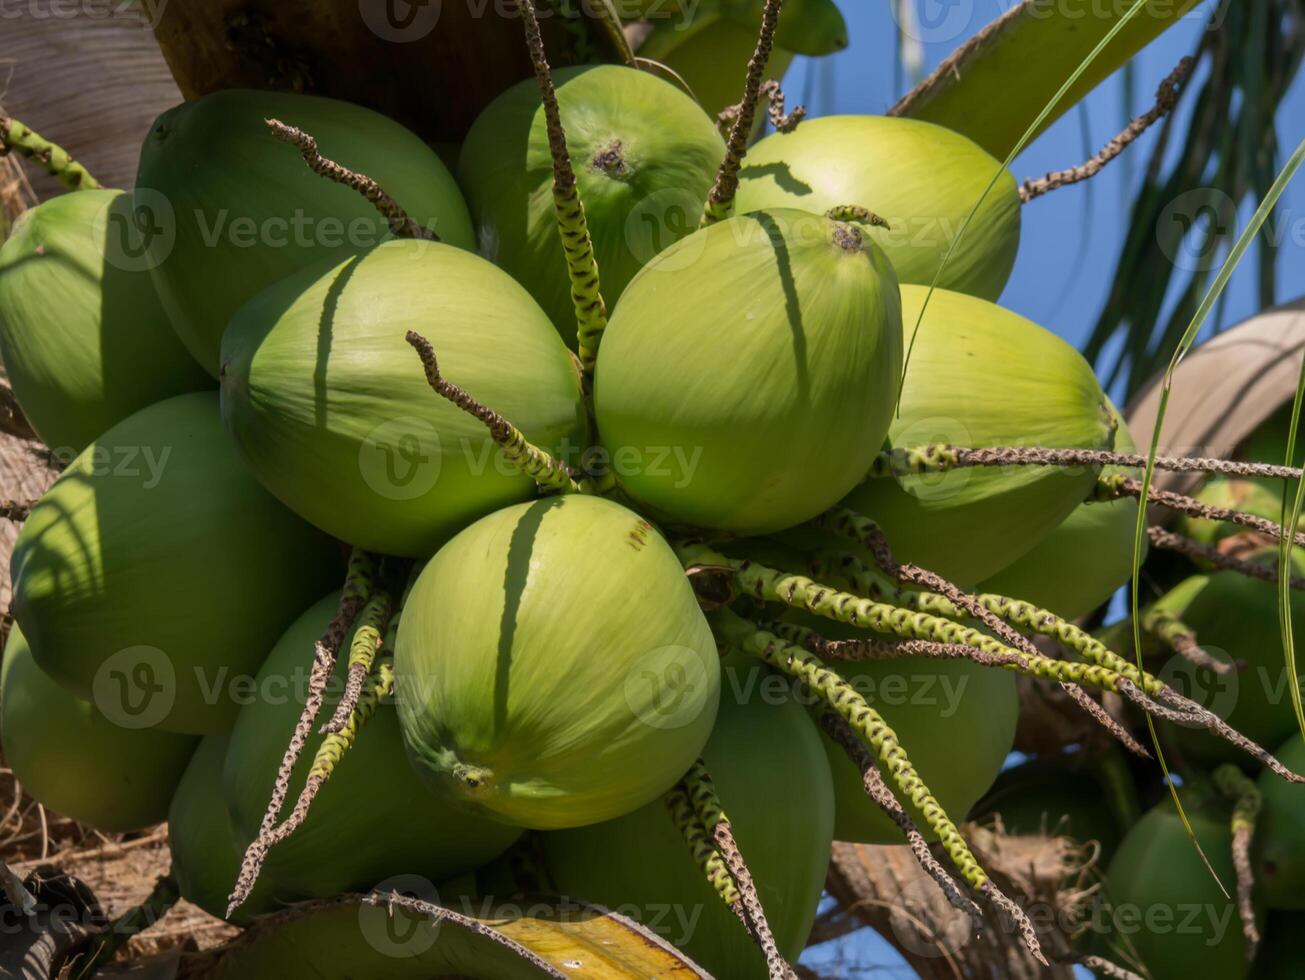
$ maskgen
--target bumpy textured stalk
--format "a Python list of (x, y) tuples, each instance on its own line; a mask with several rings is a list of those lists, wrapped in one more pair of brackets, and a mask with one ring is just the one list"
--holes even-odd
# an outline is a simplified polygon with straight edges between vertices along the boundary
[[(769, 121), (776, 131), (786, 133), (794, 131), (807, 114), (806, 106), (798, 104), (791, 112), (785, 113), (786, 97), (779, 82), (773, 78), (762, 83), (759, 89), (759, 98), (767, 102), (767, 112)], [(722, 136), (727, 138), (742, 109), (742, 104), (735, 104), (720, 111), (717, 116), (717, 126)]]
[(769, 980), (788, 980), (793, 971), (780, 953), (767, 919), (750, 872), (734, 837), (731, 823), (721, 804), (712, 779), (700, 757), (692, 765), (682, 780), (698, 818), (711, 837), (736, 883), (750, 929), (767, 962)]
[(1237, 880), (1238, 909), (1247, 946), (1247, 961), (1253, 962), (1261, 939), (1256, 922), (1253, 901), (1254, 880), (1251, 853), (1256, 823), (1262, 806), (1262, 795), (1255, 782), (1249, 779), (1235, 765), (1225, 764), (1214, 771), (1213, 780), (1220, 793), (1234, 803), (1231, 824), (1233, 837), (1232, 851)]
[[(880, 452), (866, 478), (942, 472), (957, 468), (1020, 465), (1069, 467), (1092, 466), (1140, 469), (1147, 465), (1147, 457), (1141, 454), (1085, 449), (1051, 449), (1039, 447), (990, 447), (972, 448), (941, 444), (932, 444), (916, 447), (891, 449)], [(1158, 457), (1153, 460), (1154, 469), (1163, 471), (1185, 473), (1207, 473), (1250, 478), (1283, 479), (1299, 479), (1303, 473), (1300, 469), (1283, 465), (1199, 457)]]
[(913, 766), (892, 729), (877, 711), (850, 685), (815, 656), (775, 635), (756, 628), (730, 613), (722, 611), (713, 615), (718, 637), (726, 646), (747, 653), (807, 685), (870, 746), (899, 789), (924, 816), (946, 851), (953, 864), (972, 888), (979, 889), (989, 880), (957, 828)]
[(289, 816), (283, 822), (260, 834), (249, 846), (244, 856), (236, 885), (229, 900), (228, 917), (248, 898), (256, 882), (267, 854), (272, 848), (288, 838), (304, 824), (316, 797), (355, 742), (360, 731), (373, 716), (383, 701), (393, 693), (395, 678), (392, 658), (378, 660), (351, 715), (341, 730), (325, 737), (315, 753), (305, 784)]
[(1201, 647), (1196, 633), (1177, 616), (1166, 610), (1153, 608), (1144, 612), (1141, 617), (1141, 626), (1144, 631), (1157, 639), (1173, 651), (1195, 666), (1208, 669), (1217, 674), (1224, 675), (1239, 669), (1238, 665), (1216, 659)]
[[(305, 704), (279, 767), (270, 799), (261, 824), (258, 838), (250, 846), (251, 851), (257, 842), (272, 832), (285, 802), (293, 769), (302, 753), (324, 699), (326, 686), (334, 672), (339, 649), (348, 629), (372, 594), (374, 587), (375, 561), (368, 552), (355, 548), (352, 552), (336, 613), (315, 645)], [(241, 875), (232, 894), (228, 916), (248, 897), (256, 880), (257, 870), (247, 873), (243, 862)], [(247, 851), (245, 861), (249, 861), (251, 854)]]
[(726, 151), (713, 186), (710, 190), (701, 221), (704, 227), (728, 218), (732, 212), (739, 181), (738, 177), (752, 132), (765, 69), (772, 51), (782, 0), (765, 0), (757, 44), (748, 64), (743, 94), (727, 140)]
[(913, 855), (922, 868), (935, 882), (953, 907), (967, 914), (976, 928), (981, 929), (983, 925), (982, 912), (976, 903), (963, 893), (955, 881), (933, 854), (925, 838), (882, 777), (873, 757), (848, 723), (841, 716), (826, 710), (820, 717), (821, 726), (831, 738), (841, 746), (862, 773), (864, 791), (893, 821), (903, 834)]
[(47, 140), (18, 120), (0, 113), (0, 155), (13, 152), (39, 165), (70, 191), (99, 189), (103, 186), (86, 168), (61, 147)]
[(573, 478), (566, 464), (528, 441), (523, 433), (502, 416), (477, 400), (462, 388), (442, 377), (433, 346), (422, 336), (411, 330), (406, 333), (406, 340), (418, 352), (424, 367), (427, 380), (433, 390), (458, 408), (476, 418), (485, 425), (495, 443), (499, 445), (507, 462), (531, 478), (544, 493), (563, 493), (582, 492), (585, 488)]
[(565, 133), (537, 18), (534, 0), (518, 0), (531, 59), (540, 91), (546, 121), (553, 171), (552, 192), (559, 233), (566, 259), (577, 323), (578, 354), (585, 374), (591, 374), (596, 361), (598, 347), (607, 324), (607, 310), (601, 291), (600, 276), (584, 209), (567, 147)]
[(856, 222), (874, 227), (880, 227), (891, 230), (891, 226), (887, 220), (866, 208), (854, 205), (840, 205), (829, 209), (825, 212), (825, 216), (833, 220)]
[(725, 904), (736, 911), (746, 924), (746, 918), (743, 912), (740, 893), (724, 861), (691, 803), (688, 790), (683, 783), (679, 783), (664, 795), (664, 801), (673, 821), (681, 833), (695, 861), (704, 875)]
[(412, 219), (394, 199), (371, 177), (351, 170), (321, 155), (315, 138), (304, 131), (275, 119), (264, 120), (276, 138), (297, 148), (309, 168), (318, 175), (349, 188), (366, 198), (387, 221), (392, 232), (399, 237), (439, 241), (437, 234)]
[(388, 595), (378, 595), (363, 613), (363, 621), (356, 631), (350, 646), (344, 691), (332, 718), (321, 729), (322, 734), (335, 734), (345, 728), (362, 694), (365, 683), (378, 656), (392, 656), (398, 627), (399, 615), (393, 611)]
[[(1189, 496), (1161, 489), (1150, 488), (1147, 497), (1149, 503), (1161, 505), (1196, 518), (1232, 523), (1251, 529), (1277, 540), (1282, 539), (1288, 535), (1282, 525), (1277, 522), (1238, 510), (1203, 503)], [(1123, 473), (1099, 478), (1094, 493), (1097, 500), (1111, 500), (1127, 497), (1141, 498), (1142, 482)], [(1305, 546), (1305, 532), (1296, 531), (1289, 536), (1295, 545)]]
[[(1217, 569), (1233, 571), (1251, 578), (1274, 583), (1279, 582), (1278, 567), (1274, 565), (1244, 560), (1220, 551), (1218, 547), (1205, 544), (1158, 526), (1153, 526), (1147, 529), (1148, 538), (1153, 546), (1178, 552), (1194, 559), (1206, 561)], [(1294, 590), (1305, 591), (1305, 577), (1293, 575), (1289, 579), (1289, 585)]]

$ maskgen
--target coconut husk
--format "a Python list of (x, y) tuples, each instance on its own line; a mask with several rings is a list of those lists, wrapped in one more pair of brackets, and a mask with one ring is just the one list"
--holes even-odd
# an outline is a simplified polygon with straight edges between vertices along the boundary
[[(881, 846), (835, 842), (827, 886), (839, 908), (818, 920), (812, 942), (825, 942), (865, 926), (873, 928), (899, 952), (923, 980), (967, 980), (999, 976), (1013, 980), (1072, 980), (1073, 968), (1063, 961), (1046, 968), (1030, 957), (1019, 936), (1000, 912), (980, 900), (989, 927), (976, 934), (967, 915), (953, 907), (904, 845)], [(1070, 954), (1069, 936), (1097, 890), (1096, 848), (1063, 836), (1012, 836), (997, 823), (992, 825), (967, 824), (962, 829), (975, 854), (999, 888), (1030, 913), (1045, 953), (1052, 959), (1067, 960)]]

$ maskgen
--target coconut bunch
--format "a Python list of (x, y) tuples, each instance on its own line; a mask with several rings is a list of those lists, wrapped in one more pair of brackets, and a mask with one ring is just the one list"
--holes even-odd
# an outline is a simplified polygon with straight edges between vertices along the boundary
[[(68, 465), (44, 498), (6, 505), (23, 526), (13, 558), (15, 620), (0, 688), (6, 757), (39, 799), (92, 825), (119, 831), (169, 819), (178, 893), (234, 922), (412, 875), (440, 884), (445, 901), (548, 890), (629, 911), (719, 977), (789, 977), (814, 920), (833, 840), (906, 844), (951, 901), (985, 928), (975, 896), (1012, 915), (1033, 956), (1044, 957), (1027, 916), (990, 879), (956, 825), (992, 786), (1016, 736), (1018, 676), (1047, 680), (1135, 755), (1148, 752), (1101, 703), (1102, 692), (1176, 727), (1196, 728), (1289, 787), (1301, 778), (1261, 747), (1270, 738), (1246, 717), (1245, 733), (1075, 624), (1129, 577), (1141, 460), (1086, 361), (1053, 333), (996, 305), (1018, 247), (1020, 192), (998, 162), (964, 137), (932, 124), (864, 115), (799, 122), (765, 72), (785, 25), (779, 0), (756, 6), (741, 99), (720, 125), (682, 90), (649, 71), (605, 64), (550, 72), (532, 3), (521, 14), (536, 78), (501, 94), (473, 125), (453, 169), (398, 123), (358, 106), (302, 95), (223, 91), (165, 112), (144, 142), (136, 187), (107, 191), (63, 152), (13, 120), (5, 141), (59, 173), (71, 191), (26, 213), (0, 252), (0, 352), (31, 425)], [(1281, 536), (1273, 521), (1172, 496), (1158, 501), (1200, 516), (1236, 513)], [(781, 131), (749, 146), (766, 97)], [(1280, 467), (1197, 461), (1245, 476), (1281, 476)], [(691, 930), (656, 914), (666, 908), (704, 910)], [(982, 195), (972, 233), (953, 235)]]

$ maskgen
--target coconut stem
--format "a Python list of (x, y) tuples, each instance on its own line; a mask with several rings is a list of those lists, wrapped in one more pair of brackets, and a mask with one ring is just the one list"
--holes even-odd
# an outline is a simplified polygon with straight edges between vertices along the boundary
[[(1189, 496), (1152, 487), (1148, 494), (1148, 502), (1161, 505), (1196, 518), (1232, 523), (1248, 528), (1279, 541), (1287, 535), (1283, 526), (1277, 522), (1238, 510), (1203, 503)], [(1110, 500), (1125, 497), (1141, 498), (1142, 482), (1133, 477), (1122, 474), (1099, 477), (1094, 494), (1099, 499)], [(1305, 532), (1296, 531), (1289, 536), (1294, 545), (1305, 545)]]
[(730, 216), (739, 183), (738, 175), (752, 134), (758, 100), (760, 96), (764, 72), (772, 51), (782, 0), (765, 0), (757, 44), (748, 64), (743, 95), (726, 142), (726, 154), (719, 167), (717, 176), (708, 196), (701, 222), (704, 227), (718, 222)]
[(721, 855), (710, 838), (705, 827), (691, 804), (687, 789), (681, 781), (665, 794), (664, 800), (673, 821), (681, 833), (695, 861), (704, 875), (725, 904), (735, 911), (747, 927), (748, 925), (738, 889)]
[(967, 914), (976, 928), (983, 928), (982, 912), (976, 903), (962, 892), (954, 879), (932, 853), (925, 838), (884, 780), (871, 754), (852, 728), (843, 718), (831, 711), (821, 713), (820, 724), (830, 738), (842, 748), (861, 773), (865, 792), (901, 830), (914, 857), (921, 867), (935, 882), (953, 907)]
[[(1279, 581), (1278, 568), (1274, 565), (1245, 560), (1224, 552), (1215, 546), (1207, 545), (1159, 526), (1151, 526), (1147, 532), (1151, 543), (1156, 547), (1177, 552), (1192, 558), (1208, 562), (1218, 569), (1233, 571), (1252, 578), (1275, 583)], [(1305, 591), (1305, 577), (1293, 575), (1289, 579), (1290, 587), (1295, 590)]]
[(577, 351), (585, 375), (592, 374), (602, 334), (607, 325), (607, 310), (601, 291), (600, 276), (583, 204), (567, 146), (565, 132), (538, 21), (534, 0), (518, 0), (530, 56), (540, 91), (545, 116), (553, 170), (552, 192), (558, 230), (565, 255), (577, 325)]
[(1162, 609), (1152, 608), (1143, 613), (1140, 620), (1141, 629), (1151, 635), (1196, 667), (1208, 669), (1219, 675), (1225, 675), (1244, 668), (1246, 664), (1221, 661), (1211, 655), (1200, 646), (1196, 632), (1189, 627), (1177, 615)]
[[(869, 518), (846, 507), (834, 507), (815, 519), (813, 525), (858, 543), (868, 551), (882, 572), (899, 583), (925, 589), (946, 600), (967, 616), (980, 622), (1002, 641), (1025, 655), (1038, 656), (1038, 652), (1028, 637), (1011, 626), (1004, 618), (981, 601), (936, 573), (911, 563), (898, 563), (894, 557), (888, 541), (881, 528)], [(1151, 754), (1134, 739), (1087, 693), (1072, 683), (1061, 681), (1060, 686), (1076, 703), (1133, 753), (1149, 759)]]
[(21, 122), (0, 112), (0, 156), (13, 152), (39, 165), (58, 180), (63, 186), (72, 191), (99, 189), (103, 186), (82, 164), (73, 159), (69, 153), (61, 147), (45, 139)]
[(1234, 806), (1231, 818), (1232, 842), (1232, 854), (1236, 871), (1238, 909), (1247, 945), (1247, 961), (1253, 962), (1261, 939), (1256, 922), (1253, 901), (1254, 878), (1250, 853), (1257, 821), (1262, 805), (1262, 795), (1255, 783), (1244, 775), (1234, 764), (1224, 764), (1213, 771), (1213, 782), (1223, 796), (1233, 801)]
[(1048, 172), (1042, 179), (1026, 179), (1019, 190), (1022, 203), (1026, 203), (1051, 191), (1086, 180), (1096, 175), (1148, 129), (1172, 110), (1177, 102), (1181, 88), (1196, 61), (1188, 55), (1182, 59), (1171, 73), (1159, 85), (1153, 107), (1144, 114), (1133, 119), (1125, 129), (1114, 137), (1096, 154), (1082, 165), (1064, 170)]
[(320, 734), (334, 734), (343, 731), (359, 703), (365, 683), (378, 657), (392, 656), (397, 630), (399, 615), (393, 612), (390, 596), (379, 592), (363, 611), (360, 624), (356, 630), (350, 646), (344, 691), (332, 717), (320, 730)]
[[(894, 448), (880, 452), (866, 478), (942, 472), (957, 468), (1026, 465), (1062, 467), (1107, 466), (1139, 469), (1147, 466), (1147, 455), (1088, 449), (1055, 449), (1040, 447), (959, 447), (946, 444), (931, 444), (909, 448)], [(1293, 480), (1302, 478), (1301, 469), (1282, 465), (1198, 457), (1173, 457), (1157, 456), (1152, 463), (1156, 470), (1183, 473), (1212, 473), (1229, 476)]]
[(501, 447), (506, 461), (532, 479), (543, 493), (587, 492), (593, 489), (576, 481), (566, 463), (530, 443), (519, 429), (464, 390), (441, 375), (433, 346), (422, 336), (411, 330), (406, 333), (406, 340), (417, 352), (423, 364), (428, 383), (435, 392), (461, 410), (481, 421), (487, 428), (492, 439)]
[(138, 905), (131, 908), (112, 922), (104, 932), (92, 939), (92, 950), (75, 964), (69, 974), (71, 980), (87, 980), (96, 975), (98, 970), (112, 961), (118, 951), (134, 936), (157, 923), (181, 898), (177, 880), (169, 873), (157, 879), (149, 895)]
[[(762, 83), (759, 89), (759, 99), (767, 101), (767, 112), (770, 123), (778, 132), (787, 133), (794, 131), (807, 114), (807, 108), (799, 103), (790, 113), (785, 113), (786, 97), (778, 80), (771, 79)], [(733, 124), (740, 115), (742, 104), (735, 104), (720, 111), (717, 116), (717, 127), (723, 137), (728, 137)]]
[(239, 876), (230, 898), (228, 917), (249, 896), (257, 879), (257, 867), (251, 863), (251, 853), (258, 841), (273, 830), (288, 793), (291, 774), (306, 744), (323, 701), (327, 684), (335, 669), (339, 648), (348, 629), (372, 593), (374, 585), (375, 563), (371, 555), (356, 547), (352, 552), (336, 613), (315, 645), (305, 704), (279, 767), (271, 796), (260, 827), (259, 836), (246, 853)]
[(301, 129), (286, 124), (278, 120), (269, 118), (264, 121), (276, 138), (296, 147), (310, 169), (318, 175), (349, 188), (362, 195), (387, 221), (392, 232), (399, 237), (441, 241), (436, 233), (413, 220), (391, 196), (371, 177), (355, 172), (321, 155), (315, 138)]
[(381, 702), (393, 692), (395, 679), (392, 658), (378, 660), (352, 713), (342, 729), (325, 737), (316, 751), (303, 787), (289, 816), (281, 823), (260, 834), (249, 846), (243, 858), (236, 886), (230, 898), (228, 917), (245, 901), (256, 883), (267, 855), (271, 849), (291, 836), (304, 824), (314, 801), (321, 789), (329, 780), (346, 753), (355, 744), (358, 733), (374, 715)]
[(825, 216), (833, 220), (854, 222), (874, 227), (880, 227), (891, 230), (891, 226), (888, 221), (877, 214), (863, 207), (855, 205), (838, 205), (826, 211)]

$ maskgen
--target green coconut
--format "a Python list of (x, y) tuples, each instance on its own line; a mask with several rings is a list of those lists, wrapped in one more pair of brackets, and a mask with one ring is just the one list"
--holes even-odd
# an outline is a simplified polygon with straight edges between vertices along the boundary
[[(470, 870), (500, 854), (521, 834), (519, 829), (463, 812), (426, 788), (406, 760), (395, 705), (387, 701), (377, 708), (316, 798), (302, 827), (270, 851), (264, 867), (279, 897), (325, 897), (345, 891), (371, 888), (395, 874), (415, 874), (436, 880)], [(239, 712), (223, 766), (222, 791), (239, 834), (248, 841), (258, 833), (285, 748), (300, 716), (305, 700), (314, 644), (336, 612), (339, 594), (322, 599), (295, 621), (270, 654), (255, 679), (256, 697)], [(291, 777), (289, 801), (298, 798), (323, 735), (313, 732)], [(347, 658), (341, 658), (320, 717), (329, 718), (343, 688)]]
[(472, 249), (475, 240), (466, 206), (452, 176), (433, 150), (401, 125), (373, 111), (341, 101), (289, 93), (227, 89), (178, 106), (159, 116), (144, 143), (137, 179), (137, 226), (154, 230), (146, 236), (152, 278), (175, 330), (197, 361), (217, 376), (221, 336), (232, 314), (252, 295), (303, 267), (361, 252), (390, 237), (388, 223), (360, 193), (312, 173), (294, 147), (277, 141), (264, 121), (272, 116), (317, 138), (321, 154), (378, 182), (410, 216), (453, 245)]
[(1071, 756), (1031, 759), (1003, 771), (986, 794), (970, 811), (970, 819), (988, 822), (999, 817), (1004, 831), (1017, 836), (1068, 836), (1080, 842), (1096, 842), (1102, 861), (1108, 861), (1121, 840), (1124, 826), (1111, 803), (1108, 789), (1079, 752)]
[(1305, 975), (1305, 913), (1273, 911), (1267, 914), (1263, 942), (1257, 953), (1250, 974), (1251, 980), (1298, 980)]
[(632, 497), (669, 521), (745, 534), (768, 533), (806, 521), (833, 505), (861, 480), (881, 446), (892, 415), (903, 350), (897, 285), (890, 262), (858, 226), (799, 211), (782, 209), (727, 219), (699, 231), (662, 252), (633, 281), (613, 313), (599, 353), (594, 394), (598, 428), (617, 480)]
[[(1108, 867), (1104, 895), (1105, 907), (1095, 916), (1092, 927), (1098, 948), (1116, 962), (1142, 962), (1153, 980), (1189, 980), (1194, 977), (1216, 977), (1220, 980), (1241, 980), (1248, 972), (1245, 942), (1234, 898), (1224, 893), (1205, 865), (1185, 830), (1172, 801), (1166, 798), (1130, 829)], [(1182, 791), (1183, 804), (1196, 837), (1217, 877), (1232, 891), (1236, 877), (1232, 859), (1232, 840), (1229, 807), (1203, 785)]]
[[(1026, 446), (1057, 448), (1112, 449), (1118, 431), (1108, 402), (1090, 366), (1070, 344), (1028, 320), (981, 299), (939, 289), (933, 293), (915, 339), (901, 395), (900, 412), (892, 416), (887, 443), (901, 450), (942, 443), (965, 447)], [(847, 496), (845, 504), (880, 523), (898, 559), (917, 563), (969, 588), (1013, 563), (1047, 536), (1089, 496), (1098, 477), (1095, 469), (1011, 465), (867, 479)], [(903, 326), (910, 337), (929, 289), (922, 286), (902, 286)]]
[[(711, 119), (674, 85), (645, 71), (613, 64), (562, 69), (554, 72), (559, 107), (599, 269), (604, 298), (610, 308), (639, 269), (660, 250), (694, 230), (726, 148)], [(528, 78), (499, 96), (480, 114), (463, 143), (458, 172), (469, 201), (482, 253), (528, 288), (569, 344), (575, 345), (576, 318), (551, 189), (553, 174), (545, 118), (536, 81)]]
[(223, 416), (246, 464), (275, 496), (311, 523), (360, 547), (397, 555), (428, 556), (455, 531), (492, 510), (534, 496), (534, 484), (502, 459), (483, 424), (430, 391), (415, 351), (404, 341), (405, 330), (414, 329), (432, 341), (445, 375), (516, 424), (530, 440), (579, 462), (578, 451), (587, 443), (580, 380), (572, 358), (539, 307), (510, 277), (474, 254), (445, 245), (409, 240), (388, 243), (330, 269), (307, 269), (262, 293), (237, 313), (224, 340), (221, 371)]
[[(205, 736), (195, 751), (175, 791), (168, 812), (168, 840), (172, 861), (172, 871), (182, 897), (215, 917), (226, 918), (228, 899), (236, 881), (245, 849), (250, 839), (239, 835), (220, 790), (222, 771), (229, 741), (228, 735)], [(249, 898), (229, 920), (244, 926), (255, 915), (275, 910), (278, 906), (269, 875), (262, 875)]]
[(473, 524), (444, 546), (425, 567), (411, 589), (399, 628), (395, 659), (399, 716), (411, 762), (433, 786), (477, 812), (525, 827), (552, 829), (592, 823), (622, 815), (659, 796), (682, 775), (705, 744), (716, 713), (720, 675), (714, 639), (676, 556), (654, 528), (626, 508), (601, 498), (565, 495), (507, 508)]
[[(869, 233), (890, 258), (901, 283), (930, 285), (941, 270), (938, 286), (994, 301), (1001, 295), (1013, 267), (1020, 239), (1021, 203), (1015, 179), (995, 158), (964, 136), (929, 122), (888, 116), (844, 115), (805, 120), (793, 132), (768, 135), (747, 153), (735, 206), (741, 212), (787, 207), (823, 212), (838, 205), (864, 206), (887, 221), (889, 228), (875, 228)], [(979, 198), (984, 197), (957, 248), (948, 256), (948, 251)], [(998, 172), (1001, 177), (985, 198), (984, 191)]]
[(141, 408), (173, 395), (211, 387), (212, 381), (180, 344), (156, 296), (147, 271), (126, 250), (130, 244), (124, 237), (131, 215), (131, 196), (115, 190), (92, 190), (53, 197), (21, 215), (0, 250), (0, 354), (15, 395), (37, 435), (49, 446), (71, 457), (112, 425)]
[[(897, 658), (889, 660), (838, 663), (832, 666), (889, 724), (926, 784), (949, 815), (959, 822), (992, 785), (1012, 748), (1018, 716), (1018, 699), (1013, 673), (963, 660)], [(838, 840), (877, 844), (902, 844), (902, 832), (866, 794), (861, 772), (847, 756), (845, 749), (822, 732), (821, 736), (833, 777), (836, 803), (835, 835)], [(871, 633), (796, 612), (788, 617), (832, 639), (863, 638)], [(925, 817), (909, 800), (902, 800), (922, 832), (932, 835)]]
[[(1255, 843), (1256, 861), (1255, 876), (1259, 894), (1267, 907), (1275, 909), (1305, 910), (1305, 790), (1266, 770), (1261, 773), (1258, 784), (1263, 800), (1261, 815), (1257, 823)], [(1274, 752), (1275, 756), (1294, 772), (1305, 772), (1305, 741), (1295, 732)]]
[[(1108, 501), (1090, 501), (1081, 504), (1040, 542), (1006, 568), (979, 584), (978, 591), (1017, 597), (1054, 612), (1067, 619), (1076, 619), (1099, 607), (1131, 577), (1138, 504), (1132, 497)], [(1111, 406), (1117, 426), (1115, 449), (1122, 453), (1136, 453), (1136, 447), (1122, 418)], [(1140, 476), (1139, 471), (1107, 466), (1102, 472), (1106, 476), (1123, 473)], [(1147, 556), (1144, 542), (1143, 559)]]
[[(719, 716), (702, 755), (758, 889), (759, 897), (781, 953), (794, 963), (807, 943), (825, 880), (834, 828), (834, 794), (815, 725), (791, 696), (789, 682), (752, 664), (726, 662)], [(721, 900), (698, 867), (662, 800), (654, 800), (636, 811), (602, 824), (541, 835), (545, 863), (562, 893), (597, 902), (644, 923), (719, 978), (766, 978), (766, 961), (733, 912)]]
[(298, 610), (339, 580), (338, 548), (267, 494), (241, 464), (222, 427), (216, 392), (182, 395), (141, 410), (108, 430), (71, 463), (26, 519), (13, 551), (14, 611), (40, 666), (59, 683), (123, 723), (191, 734), (226, 731), (239, 707), (235, 697)]
[[(1298, 727), (1291, 700), (1279, 627), (1277, 584), (1251, 578), (1233, 570), (1191, 577), (1178, 585), (1151, 607), (1177, 617), (1195, 633), (1199, 645), (1213, 658), (1222, 662), (1243, 662), (1246, 668), (1221, 675), (1172, 653), (1159, 675), (1180, 692), (1194, 698), (1258, 744), (1267, 747), (1277, 745)], [(1202, 728), (1168, 725), (1167, 732), (1190, 757), (1207, 763), (1240, 762), (1244, 757), (1240, 750)], [(1297, 650), (1305, 644), (1305, 594), (1292, 592), (1293, 637)], [(1279, 556), (1275, 546), (1251, 555), (1247, 560), (1276, 564)], [(1293, 556), (1294, 575), (1305, 575), (1305, 558), (1298, 553)]]
[(6, 763), (25, 791), (48, 809), (110, 834), (135, 830), (160, 822), (167, 815), (168, 803), (198, 740), (189, 736), (125, 727), (107, 718), (93, 704), (69, 693), (40, 669), (19, 627), (14, 625), (6, 642), (0, 676), (0, 737)]

